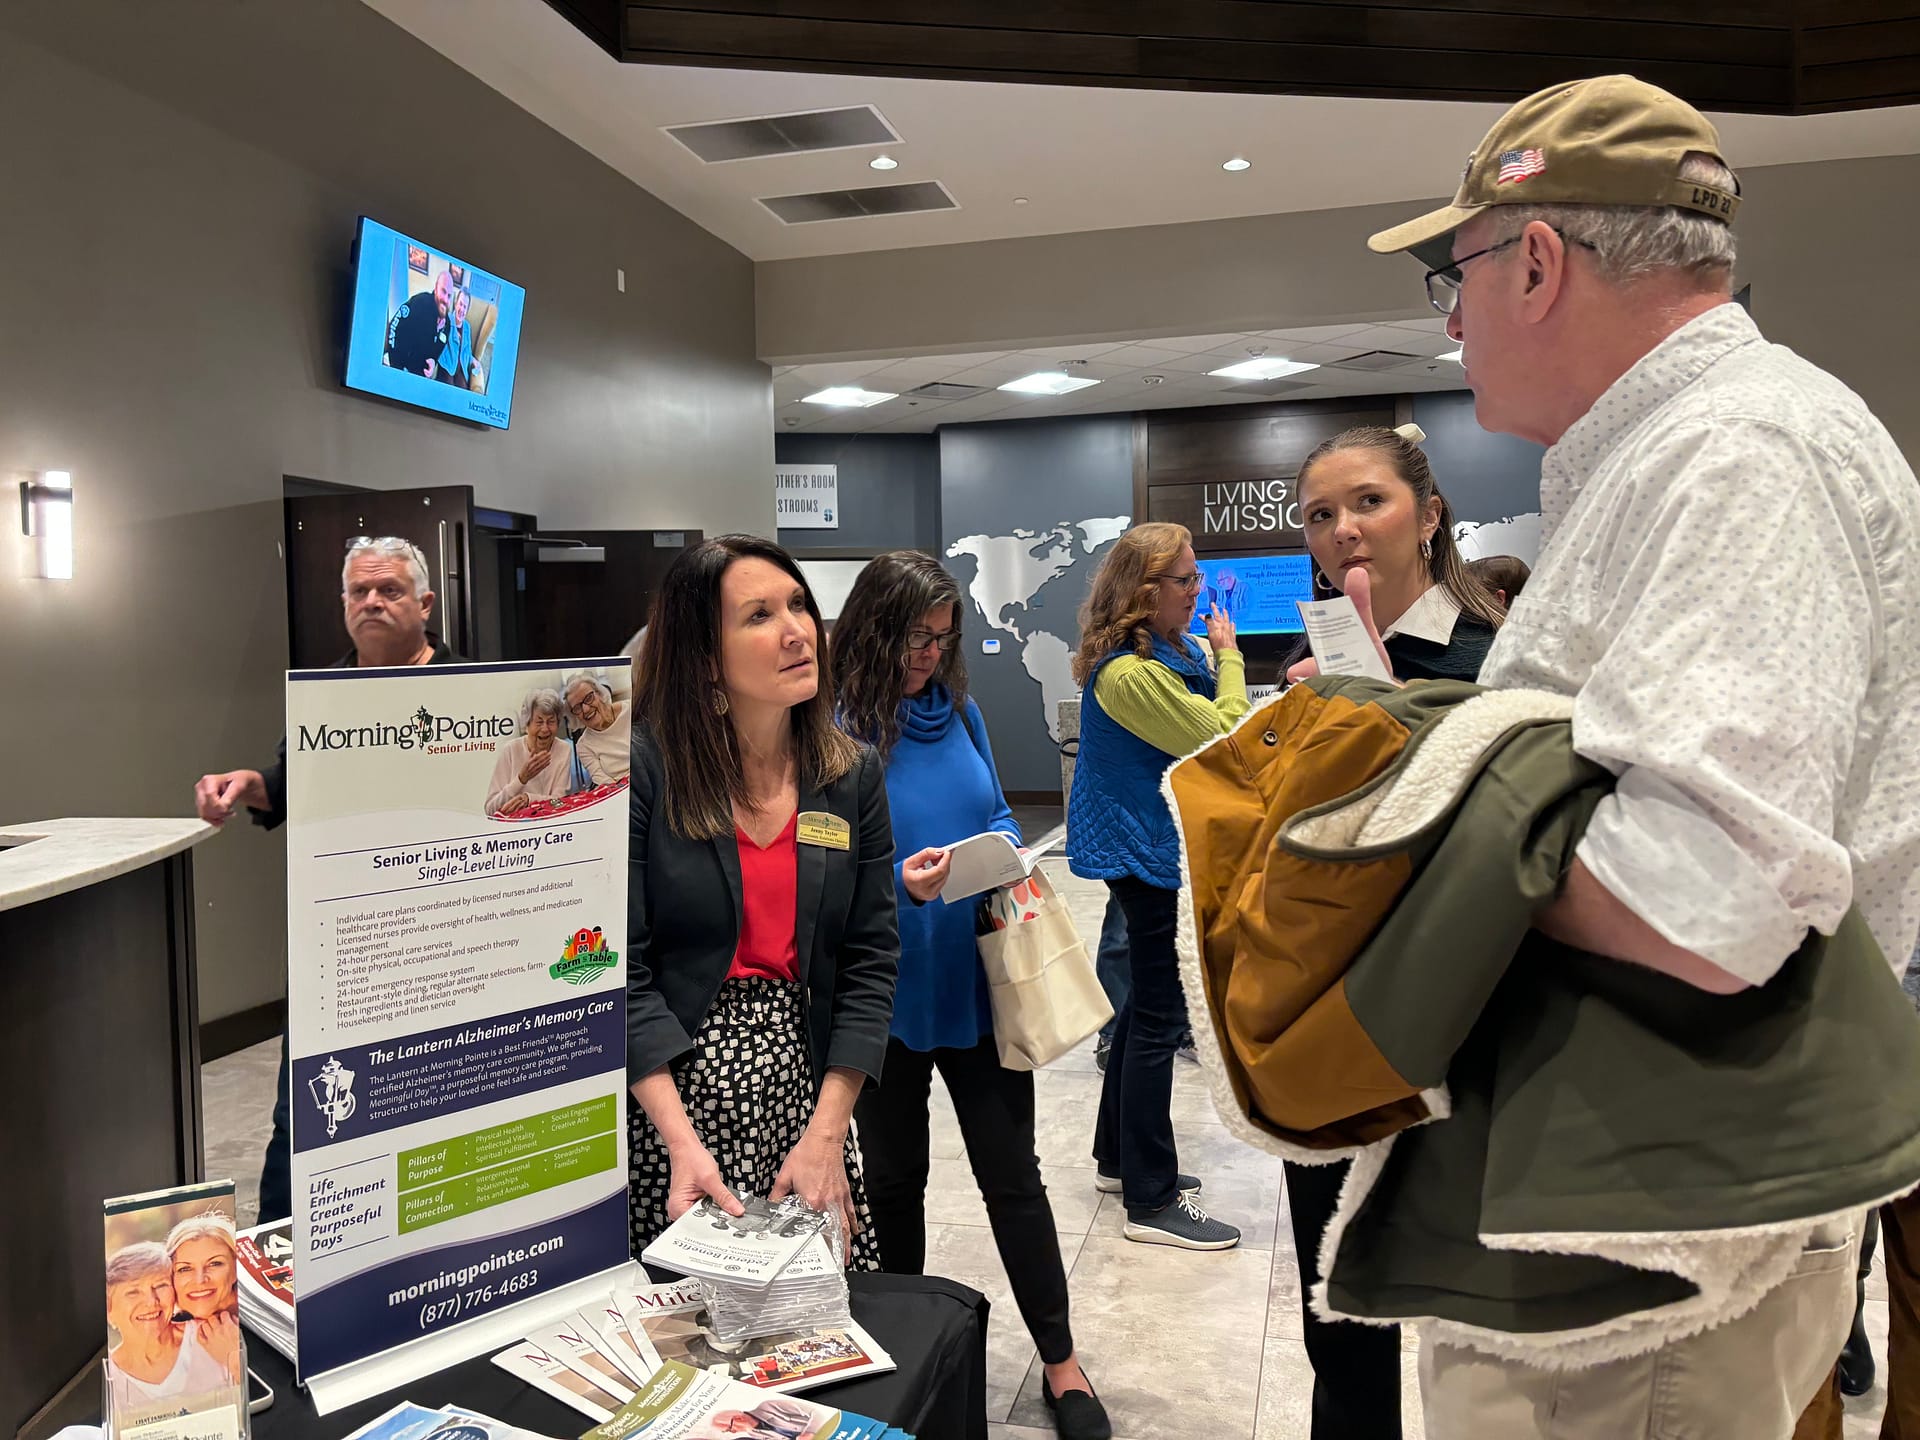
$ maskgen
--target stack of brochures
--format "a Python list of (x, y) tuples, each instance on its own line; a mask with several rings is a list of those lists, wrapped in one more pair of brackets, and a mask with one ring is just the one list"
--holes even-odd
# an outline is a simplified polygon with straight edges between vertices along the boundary
[(761, 1334), (731, 1343), (720, 1340), (710, 1321), (704, 1287), (697, 1281), (656, 1287), (634, 1266), (604, 1303), (579, 1311), (566, 1322), (545, 1327), (492, 1358), (495, 1364), (598, 1422), (606, 1423), (643, 1396), (662, 1368), (670, 1365), (728, 1380), (756, 1396), (783, 1395), (835, 1382), (893, 1371), (894, 1362), (869, 1334), (856, 1324)]
[(238, 1261), (240, 1316), (246, 1327), (290, 1360), (295, 1359), (291, 1219), (285, 1219), (240, 1232), (235, 1253)]
[(835, 1256), (842, 1240), (831, 1218), (792, 1196), (777, 1203), (751, 1196), (742, 1202), (744, 1213), (736, 1218), (710, 1200), (701, 1200), (648, 1247), (642, 1256), (649, 1264), (696, 1278), (706, 1289), (712, 1326), (719, 1339), (730, 1344), (755, 1335), (850, 1323), (845, 1276)]
[(453, 1406), (437, 1410), (404, 1402), (347, 1436), (343, 1440), (542, 1440), (538, 1436), (468, 1410)]
[(790, 1395), (767, 1395), (726, 1376), (698, 1371), (676, 1362), (663, 1363), (638, 1394), (611, 1419), (590, 1430), (581, 1440), (638, 1440), (695, 1435), (750, 1435), (805, 1438), (809, 1440), (912, 1440), (911, 1436), (879, 1421)]

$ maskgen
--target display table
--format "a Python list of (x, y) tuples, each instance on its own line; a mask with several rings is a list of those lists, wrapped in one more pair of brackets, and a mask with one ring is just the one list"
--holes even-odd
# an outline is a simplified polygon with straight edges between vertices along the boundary
[(0, 1190), (0, 1234), (9, 1237), (0, 1338), (0, 1436), (12, 1436), (39, 1413), (39, 1426), (57, 1426), (65, 1401), (98, 1407), (97, 1358), (105, 1344), (102, 1199), (203, 1179), (191, 847), (215, 831), (197, 820), (80, 818), (0, 826), (0, 1105), (0, 1147), (9, 1183)]
[[(986, 1335), (990, 1303), (976, 1291), (952, 1281), (932, 1277), (854, 1274), (849, 1279), (854, 1319), (884, 1346), (899, 1368), (888, 1374), (804, 1391), (808, 1398), (888, 1422), (924, 1440), (986, 1440)], [(253, 1419), (253, 1440), (337, 1440), (404, 1400), (430, 1407), (462, 1406), (554, 1440), (581, 1434), (594, 1422), (480, 1357), (322, 1418), (295, 1385), (292, 1365), (263, 1342), (249, 1335), (250, 1364), (276, 1392), (276, 1403)]]

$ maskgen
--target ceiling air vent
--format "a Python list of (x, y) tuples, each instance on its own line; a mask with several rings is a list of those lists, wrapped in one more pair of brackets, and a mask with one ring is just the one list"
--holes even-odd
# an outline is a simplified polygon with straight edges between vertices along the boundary
[(1339, 368), (1378, 372), (1390, 370), (1424, 358), (1414, 354), (1384, 350), (1376, 350), (1333, 363)]
[(774, 116), (666, 127), (666, 132), (707, 164), (898, 142), (900, 138), (871, 105)]
[(948, 400), (966, 399), (983, 392), (986, 387), (952, 382), (934, 382), (911, 389), (908, 393), (911, 397), (927, 399)]
[(760, 203), (786, 224), (916, 213), (959, 208), (939, 182), (912, 183), (761, 198)]

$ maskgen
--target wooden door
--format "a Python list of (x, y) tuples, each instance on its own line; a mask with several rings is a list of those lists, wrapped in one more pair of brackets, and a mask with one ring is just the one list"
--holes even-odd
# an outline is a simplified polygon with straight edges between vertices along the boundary
[(561, 545), (552, 538), (525, 542), (524, 646), (528, 658), (560, 658), (616, 655), (646, 621), (653, 595), (671, 562), (685, 549), (702, 542), (702, 532), (694, 530), (654, 531), (577, 531), (552, 532), (580, 545)]

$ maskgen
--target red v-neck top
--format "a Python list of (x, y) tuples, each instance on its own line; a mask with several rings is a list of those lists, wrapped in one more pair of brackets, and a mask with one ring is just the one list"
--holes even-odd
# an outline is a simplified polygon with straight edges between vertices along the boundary
[(797, 811), (773, 842), (763, 849), (736, 826), (742, 885), (742, 925), (737, 948), (728, 975), (729, 979), (766, 978), (788, 981), (799, 980), (796, 940), (797, 890)]

